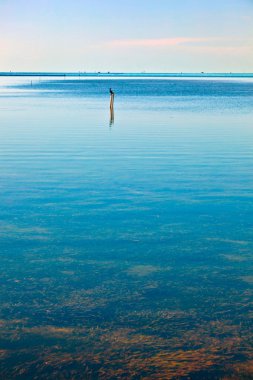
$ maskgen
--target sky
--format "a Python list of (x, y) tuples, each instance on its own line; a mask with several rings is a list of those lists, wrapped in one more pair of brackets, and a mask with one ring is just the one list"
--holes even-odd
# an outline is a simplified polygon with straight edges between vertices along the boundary
[(131, 72), (253, 72), (253, 0), (0, 0), (0, 71), (70, 71), (92, 72), (96, 71)]

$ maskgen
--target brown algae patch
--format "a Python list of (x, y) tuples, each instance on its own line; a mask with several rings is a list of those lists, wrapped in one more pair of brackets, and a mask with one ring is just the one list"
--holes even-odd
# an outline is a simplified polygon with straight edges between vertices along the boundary
[[(150, 372), (152, 368), (152, 379), (172, 379), (176, 377), (186, 376), (190, 373), (209, 368), (216, 364), (218, 359), (216, 350), (209, 350), (212, 352), (207, 353), (205, 349), (198, 349), (196, 350), (189, 350), (187, 351), (179, 350), (174, 353), (168, 353), (163, 351), (157, 354), (148, 358), (134, 358), (130, 361), (129, 366), (130, 371), (133, 372), (135, 368), (138, 368), (140, 372), (146, 372), (147, 368), (148, 368)], [(142, 377), (143, 380), (147, 380), (151, 378), (148, 373), (147, 375)]]
[[(23, 332), (51, 338), (65, 338), (64, 346), (54, 345), (45, 349), (43, 345), (37, 346), (34, 352), (35, 356), (32, 362), (19, 363), (12, 372), (13, 378), (20, 370), (28, 372), (33, 368), (37, 369), (38, 377), (51, 379), (56, 378), (50, 375), (50, 371), (64, 373), (66, 378), (79, 379), (97, 378), (106, 380), (118, 378), (124, 378), (131, 379), (136, 378), (147, 379), (173, 379), (187, 376), (191, 373), (210, 369), (214, 366), (222, 366), (241, 350), (242, 342), (237, 332), (237, 326), (215, 321), (198, 325), (192, 330), (180, 328), (183, 316), (180, 311), (174, 311), (162, 310), (155, 316), (161, 319), (173, 319), (178, 320), (177, 327), (181, 330), (176, 337), (174, 333), (169, 337), (165, 338), (156, 334), (152, 327), (149, 333), (132, 328), (120, 328), (116, 329), (106, 328), (77, 329), (56, 327), (50, 325), (24, 329)], [(28, 353), (29, 349), (25, 348), (22, 353)], [(72, 351), (73, 343), (76, 349), (74, 354)], [(80, 375), (85, 368), (86, 374)], [(147, 324), (145, 330), (151, 326)]]
[(248, 257), (242, 255), (236, 254), (235, 255), (231, 254), (222, 254), (221, 256), (225, 258), (227, 260), (233, 262), (244, 262), (248, 260)]
[(143, 349), (146, 346), (154, 347), (154, 346), (158, 347), (161, 346), (161, 347), (165, 345), (164, 339), (161, 338), (155, 335), (149, 335), (138, 333), (133, 329), (124, 328), (118, 329), (114, 331), (107, 332), (100, 337), (101, 342), (110, 346), (110, 349), (117, 350), (131, 349), (132, 346), (136, 349), (141, 348)]
[(3, 359), (8, 356), (9, 351), (8, 350), (0, 349), (0, 359)]
[(37, 335), (46, 336), (59, 337), (63, 337), (67, 335), (72, 335), (74, 331), (74, 329), (73, 328), (65, 327), (58, 327), (52, 326), (48, 325), (50, 326), (41, 326), (29, 328), (24, 329), (24, 332), (33, 334)]
[(74, 271), (68, 271), (64, 270), (66, 271), (61, 271), (61, 273), (68, 276), (72, 276), (76, 274)]
[[(253, 360), (249, 360), (244, 363), (238, 363), (232, 366), (232, 373), (230, 376), (226, 376), (221, 379), (223, 380), (237, 380), (242, 379), (248, 380), (253, 379)], [(228, 369), (231, 371), (231, 367), (229, 365)]]
[(252, 284), (253, 286), (253, 276), (243, 276), (241, 277), (240, 278), (240, 279), (249, 284)]
[(236, 240), (221, 238), (206, 238), (206, 240), (211, 241), (225, 243), (241, 245), (247, 245), (251, 242), (242, 240)]
[(130, 275), (142, 277), (151, 275), (158, 272), (170, 270), (172, 268), (168, 267), (163, 268), (159, 266), (147, 265), (137, 265), (130, 267), (127, 271), (127, 273)]

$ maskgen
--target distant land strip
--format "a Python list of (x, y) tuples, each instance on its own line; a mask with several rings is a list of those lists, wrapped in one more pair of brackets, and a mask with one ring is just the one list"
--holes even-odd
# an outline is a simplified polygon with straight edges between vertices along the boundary
[(0, 76), (20, 76), (24, 77), (28, 76), (41, 77), (129, 77), (127, 78), (135, 77), (146, 78), (153, 77), (157, 78), (162, 77), (182, 77), (186, 78), (193, 77), (191, 78), (197, 77), (195, 78), (203, 77), (210, 78), (208, 77), (231, 78), (253, 78), (253, 73), (203, 73), (205, 72), (197, 73), (145, 73), (147, 72), (141, 73), (135, 73), (113, 72), (13, 72), (0, 72)]

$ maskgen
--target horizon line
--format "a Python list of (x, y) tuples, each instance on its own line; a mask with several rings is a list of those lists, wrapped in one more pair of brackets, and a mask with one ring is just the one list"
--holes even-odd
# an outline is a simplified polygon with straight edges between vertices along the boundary
[(126, 72), (94, 71), (92, 72), (80, 71), (23, 71), (0, 71), (0, 77), (7, 76), (64, 76), (62, 77), (71, 76), (77, 76), (81, 77), (94, 76), (99, 77), (99, 76), (103, 77), (110, 76), (140, 76), (144, 77), (155, 76), (169, 76), (167, 77), (174, 76), (196, 76), (200, 77), (211, 76), (220, 76), (218, 77), (224, 76), (228, 77), (229, 76), (233, 77), (240, 76), (253, 76), (253, 72), (203, 72), (205, 71), (199, 72), (144, 72), (146, 71), (138, 72)]

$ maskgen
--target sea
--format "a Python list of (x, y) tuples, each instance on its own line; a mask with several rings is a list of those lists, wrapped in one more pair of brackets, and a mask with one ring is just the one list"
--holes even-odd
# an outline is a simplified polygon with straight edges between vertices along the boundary
[[(247, 380), (253, 377), (253, 75), (111, 74), (58, 74), (32, 73), (19, 76), (10, 74), (0, 75), (0, 368), (0, 378), (6, 380), (58, 379), (85, 380), (147, 379), (172, 380)], [(110, 87), (115, 92), (114, 111), (110, 112)]]

